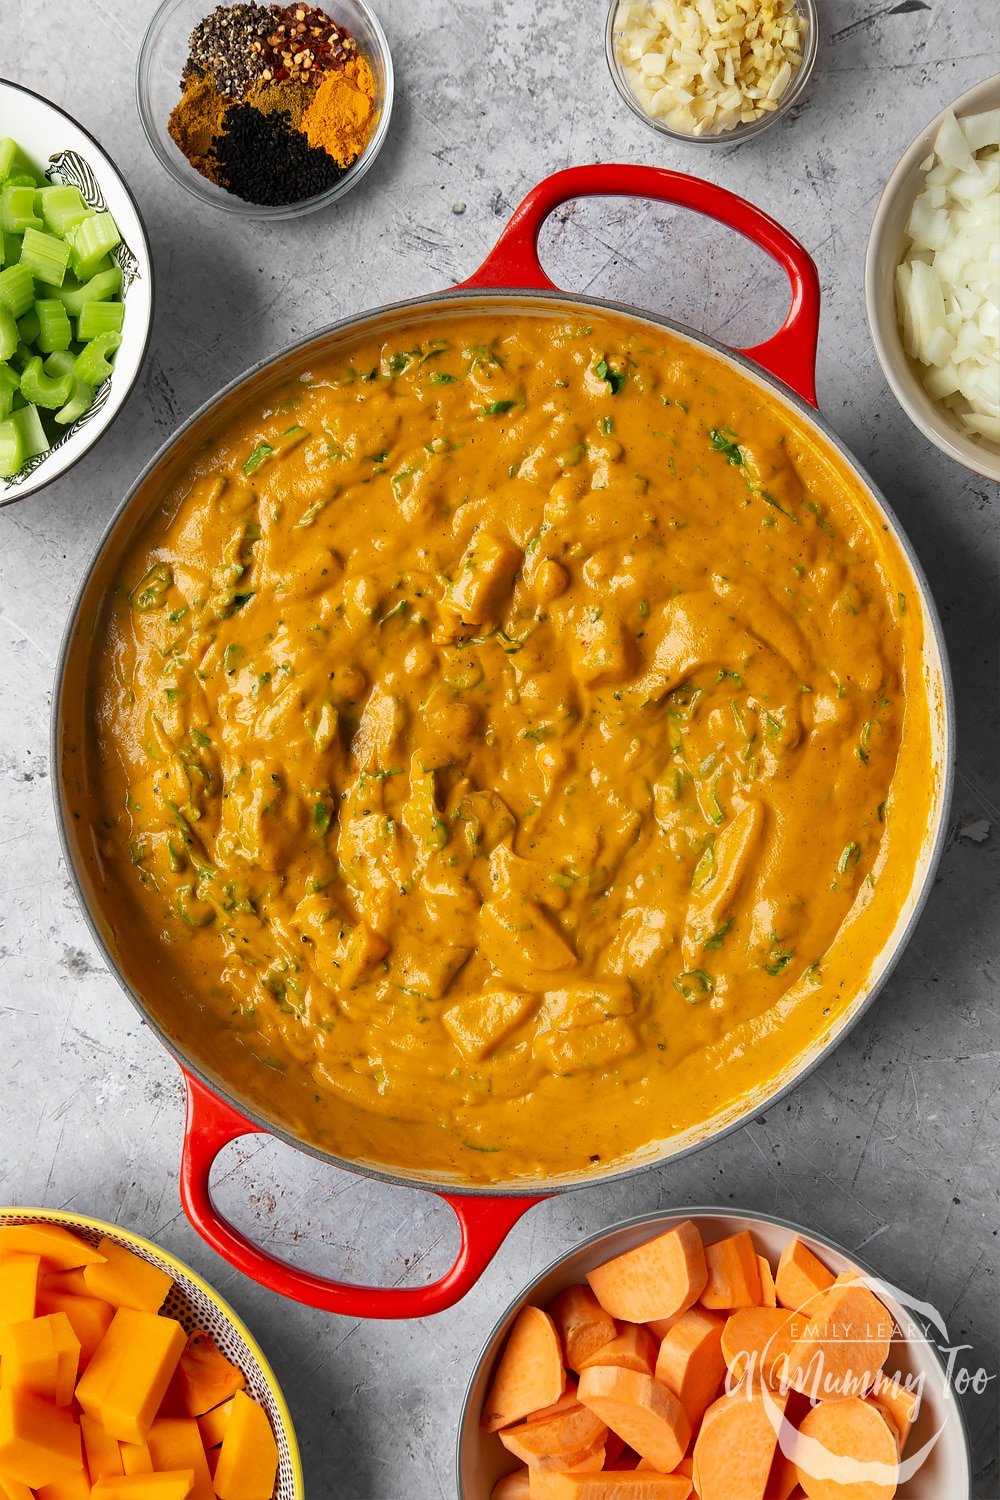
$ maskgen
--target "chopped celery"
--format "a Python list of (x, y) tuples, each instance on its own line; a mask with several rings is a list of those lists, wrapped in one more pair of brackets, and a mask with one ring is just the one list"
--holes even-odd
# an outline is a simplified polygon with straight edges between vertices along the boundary
[(5, 232), (22, 233), (29, 228), (41, 231), (42, 219), (35, 214), (35, 190), (33, 186), (20, 186), (7, 184), (0, 191), (0, 226)]
[(69, 400), (60, 410), (55, 413), (54, 420), (59, 425), (67, 426), (78, 420), (89, 408), (93, 401), (95, 393), (94, 387), (78, 379), (74, 379), (72, 394)]
[(0, 141), (0, 183), (13, 171), (20, 165), (24, 163), (25, 159), (16, 142), (11, 137), (2, 137)]
[(12, 477), (19, 471), (26, 459), (21, 433), (13, 417), (0, 421), (0, 478)]
[(63, 236), (86, 218), (91, 216), (94, 212), (83, 200), (78, 188), (71, 185), (53, 185), (42, 188), (39, 196), (43, 216), (46, 224), (53, 233)]
[(103, 258), (120, 243), (120, 237), (112, 215), (105, 210), (84, 220), (68, 233), (68, 239), (72, 248), (71, 263), (75, 275), (81, 280), (86, 280), (92, 275)]
[(111, 254), (122, 241), (111, 213), (90, 208), (75, 185), (49, 182), (12, 138), (0, 138), (0, 476), (15, 474), (29, 459), (48, 450), (52, 434), (77, 422), (93, 403), (97, 387), (111, 375), (113, 354), (120, 344), (123, 323), (122, 270)]
[(124, 307), (121, 302), (91, 301), (84, 306), (77, 319), (77, 336), (81, 341), (86, 342), (101, 334), (110, 332), (121, 333), (123, 321)]
[(48, 450), (50, 446), (36, 408), (30, 403), (12, 412), (11, 416), (0, 424), (0, 477), (8, 477), (17, 473), (27, 460)]
[(47, 375), (57, 375), (70, 374), (75, 376), (75, 362), (76, 356), (68, 349), (51, 352), (43, 362), (43, 367)]
[(31, 307), (17, 322), (19, 340), (27, 344), (33, 344), (37, 342), (40, 329), (40, 322), (35, 307)]
[(27, 228), (24, 233), (21, 251), (21, 264), (27, 265), (33, 276), (52, 286), (61, 286), (70, 258), (70, 246), (67, 241), (33, 228)]
[(18, 373), (5, 364), (0, 362), (0, 419), (6, 418), (11, 410), (14, 396), (20, 389), (20, 382)]
[(32, 307), (34, 300), (34, 284), (30, 270), (23, 263), (9, 266), (0, 273), (0, 306), (6, 307), (16, 318), (20, 318)]
[(39, 321), (39, 330), (36, 341), (38, 349), (44, 353), (62, 350), (68, 351), (72, 336), (72, 329), (64, 307), (58, 299), (37, 299), (34, 310)]
[(23, 371), (30, 359), (34, 357), (34, 349), (20, 341), (15, 350), (9, 357), (8, 363), (13, 367), (19, 371)]
[(62, 286), (54, 289), (54, 295), (62, 302), (69, 316), (78, 316), (84, 307), (90, 302), (107, 300), (115, 296), (120, 291), (122, 278), (120, 267), (114, 265), (111, 269), (97, 273), (82, 285)]
[(6, 361), (15, 351), (18, 344), (18, 328), (16, 320), (10, 310), (0, 304), (0, 360)]
[(108, 332), (100, 335), (88, 342), (76, 360), (75, 372), (78, 379), (88, 384), (98, 386), (111, 375), (112, 368), (109, 358), (121, 343), (121, 337), (118, 333)]
[(74, 388), (74, 378), (71, 374), (47, 376), (43, 371), (41, 355), (35, 355), (27, 364), (21, 375), (20, 384), (22, 392), (28, 402), (49, 409), (62, 408), (69, 400)]

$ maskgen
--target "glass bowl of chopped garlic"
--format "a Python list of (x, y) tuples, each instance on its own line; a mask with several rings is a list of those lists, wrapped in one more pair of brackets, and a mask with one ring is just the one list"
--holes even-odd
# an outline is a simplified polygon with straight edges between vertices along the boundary
[(606, 54), (613, 82), (629, 108), (649, 126), (676, 140), (701, 144), (736, 144), (765, 130), (789, 110), (805, 90), (817, 56), (818, 16), (815, 0), (651, 0), (611, 0), (606, 27)]

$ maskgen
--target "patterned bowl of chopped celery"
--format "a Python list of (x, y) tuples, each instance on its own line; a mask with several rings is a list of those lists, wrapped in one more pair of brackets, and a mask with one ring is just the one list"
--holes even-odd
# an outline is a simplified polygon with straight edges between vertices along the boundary
[(56, 106), (22, 86), (0, 78), (0, 506), (25, 498), (64, 474), (97, 442), (121, 409), (139, 373), (148, 344), (153, 310), (152, 265), (146, 232), (135, 200), (111, 158), (85, 129)]

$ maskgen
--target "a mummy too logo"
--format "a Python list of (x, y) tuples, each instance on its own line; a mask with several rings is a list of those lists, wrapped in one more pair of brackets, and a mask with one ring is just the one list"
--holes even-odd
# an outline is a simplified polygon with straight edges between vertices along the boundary
[[(972, 1345), (953, 1343), (939, 1311), (890, 1284), (849, 1271), (815, 1293), (793, 1314), (781, 1308), (749, 1308), (732, 1316), (726, 1330), (727, 1394), (747, 1399), (743, 1417), (778, 1444), (777, 1468), (784, 1473), (789, 1494), (798, 1482), (808, 1497), (864, 1496), (866, 1500), (885, 1500), (927, 1466), (949, 1423), (960, 1422), (955, 1396), (983, 1395), (992, 1377), (974, 1362)], [(902, 1316), (894, 1319), (885, 1301), (899, 1308)]]

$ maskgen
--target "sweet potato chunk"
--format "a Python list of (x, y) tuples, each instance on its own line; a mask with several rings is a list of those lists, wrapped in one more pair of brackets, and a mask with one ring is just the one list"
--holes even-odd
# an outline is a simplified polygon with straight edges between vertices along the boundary
[(802, 1418), (795, 1447), (795, 1462), (798, 1479), (810, 1500), (892, 1500), (898, 1484), (898, 1456), (895, 1432), (873, 1403), (853, 1398), (844, 1400), (821, 1401)]
[(646, 1325), (625, 1323), (620, 1332), (611, 1341), (599, 1348), (582, 1363), (581, 1370), (593, 1365), (614, 1366), (653, 1375), (658, 1351), (657, 1341)]
[(868, 1396), (891, 1421), (897, 1431), (900, 1454), (905, 1447), (910, 1431), (919, 1411), (920, 1399), (919, 1390), (913, 1390), (880, 1371)]
[(785, 1404), (785, 1396), (767, 1392), (748, 1383), (731, 1393), (720, 1397), (706, 1411), (693, 1451), (694, 1481), (701, 1500), (764, 1500), (777, 1444), (777, 1436)]
[(775, 1276), (775, 1286), (778, 1302), (781, 1306), (794, 1310), (812, 1305), (818, 1295), (833, 1285), (834, 1276), (802, 1241), (795, 1237), (782, 1251)]
[(727, 1367), (721, 1348), (721, 1340), (724, 1324), (723, 1319), (717, 1314), (696, 1306), (690, 1308), (662, 1340), (658, 1353), (655, 1370), (657, 1379), (666, 1385), (679, 1399), (692, 1425), (697, 1423), (716, 1394)]
[(708, 1274), (703, 1245), (699, 1231), (691, 1221), (684, 1222), (588, 1272), (588, 1280), (602, 1306), (615, 1318), (634, 1323), (643, 1323), (672, 1316), (685, 1310), (697, 1300), (705, 1286)]
[(816, 1399), (840, 1399), (863, 1396), (875, 1382), (889, 1352), (893, 1331), (893, 1319), (880, 1301), (860, 1281), (845, 1276), (817, 1298), (813, 1307), (793, 1315), (789, 1330), (792, 1343), (787, 1356), (786, 1382), (793, 1388)]
[(567, 1468), (585, 1461), (602, 1448), (608, 1425), (585, 1407), (577, 1403), (553, 1416), (532, 1419), (501, 1430), (498, 1435), (504, 1446), (531, 1469), (551, 1470)]
[(704, 1247), (708, 1276), (700, 1299), (705, 1308), (726, 1310), (759, 1305), (761, 1300), (761, 1284), (757, 1253), (752, 1237), (746, 1230)]
[(578, 1284), (566, 1288), (556, 1296), (547, 1307), (562, 1341), (564, 1362), (567, 1368), (578, 1372), (584, 1362), (616, 1337), (616, 1326), (613, 1318), (603, 1309), (589, 1286)]
[(661, 1473), (669, 1473), (683, 1457), (691, 1435), (691, 1424), (679, 1400), (667, 1388), (651, 1376), (622, 1368), (594, 1366), (581, 1372), (578, 1390), (579, 1398), (635, 1451), (652, 1462)]
[(484, 1405), (481, 1424), (485, 1431), (495, 1432), (556, 1402), (562, 1394), (565, 1378), (559, 1336), (552, 1318), (540, 1308), (525, 1306), (518, 1315), (508, 1338)]

